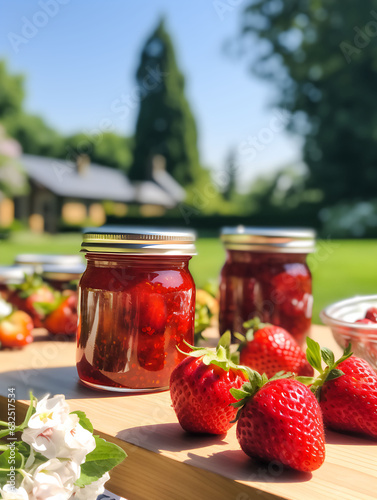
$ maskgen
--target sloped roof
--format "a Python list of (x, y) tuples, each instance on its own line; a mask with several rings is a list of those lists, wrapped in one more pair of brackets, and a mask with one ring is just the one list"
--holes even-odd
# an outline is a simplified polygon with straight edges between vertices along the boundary
[(30, 155), (21, 155), (20, 163), (30, 179), (40, 184), (57, 195), (65, 197), (101, 200), (108, 200), (129, 203), (129, 202), (155, 204), (170, 207), (176, 205), (176, 200), (161, 187), (153, 182), (146, 182), (136, 185), (132, 185), (124, 173), (112, 168), (94, 164), (90, 164), (84, 173), (79, 173), (74, 163), (69, 161)]

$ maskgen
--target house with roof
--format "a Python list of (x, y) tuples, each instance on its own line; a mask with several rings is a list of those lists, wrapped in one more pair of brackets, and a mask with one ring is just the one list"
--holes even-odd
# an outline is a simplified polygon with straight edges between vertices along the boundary
[(18, 160), (28, 180), (30, 188), (27, 194), (14, 197), (14, 218), (26, 221), (32, 230), (38, 232), (47, 231), (52, 233), (57, 231), (61, 223), (74, 226), (88, 224), (101, 225), (106, 222), (105, 202), (110, 203), (115, 214), (125, 216), (130, 205), (137, 205), (141, 215), (150, 216), (163, 214), (167, 209), (173, 208), (185, 199), (185, 191), (170, 175), (164, 168), (164, 158), (157, 156), (153, 159), (150, 179), (142, 182), (131, 182), (122, 171), (101, 165), (91, 164), (88, 155), (78, 155), (76, 162), (23, 154)]

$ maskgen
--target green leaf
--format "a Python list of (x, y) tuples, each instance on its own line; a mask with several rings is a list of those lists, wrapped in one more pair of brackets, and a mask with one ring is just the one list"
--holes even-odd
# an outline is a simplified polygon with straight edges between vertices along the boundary
[(83, 487), (90, 484), (103, 476), (107, 472), (119, 464), (125, 459), (127, 455), (122, 448), (113, 443), (107, 442), (95, 435), (96, 447), (91, 453), (89, 453), (86, 457), (85, 463), (81, 465), (81, 474), (79, 479), (75, 483), (76, 486)]
[(226, 350), (230, 348), (229, 347), (231, 342), (231, 334), (229, 330), (228, 329), (220, 338), (218, 344), (218, 350), (221, 346), (222, 347)]
[(88, 418), (85, 413), (86, 412), (80, 411), (74, 411), (70, 413), (72, 414), (76, 414), (79, 418), (79, 424), (85, 429), (92, 433), (93, 433), (93, 426)]
[(254, 338), (254, 331), (253, 329), (249, 329), (248, 331), (247, 329), (247, 333), (246, 331), (245, 337), (248, 342), (252, 342)]
[(324, 347), (322, 348), (321, 349), (321, 356), (326, 365), (329, 366), (330, 369), (334, 366), (335, 362), (334, 353), (329, 349), (325, 347)]
[(352, 356), (353, 352), (352, 351), (352, 346), (350, 342), (345, 350), (341, 358), (337, 361), (335, 366), (337, 366), (343, 361), (347, 359), (351, 356)]
[(240, 400), (250, 396), (250, 393), (245, 391), (241, 389), (231, 388), (230, 391), (231, 394), (235, 399)]
[(306, 356), (308, 361), (311, 365), (313, 367), (321, 373), (323, 372), (322, 368), (321, 357), (321, 349), (319, 344), (309, 337), (307, 337), (306, 342), (307, 340), (307, 345)]
[(25, 461), (22, 455), (16, 449), (13, 451), (11, 456), (11, 450), (9, 449), (5, 451), (0, 455), (0, 469), (10, 470), (11, 467), (20, 468), (22, 467)]
[(223, 360), (223, 361), (215, 359), (213, 359), (207, 364), (210, 364), (218, 366), (223, 369), (223, 370), (228, 371), (229, 367), (229, 361), (227, 360)]
[(313, 384), (313, 383), (315, 379), (314, 377), (302, 376), (298, 376), (294, 379), (304, 384), (305, 385), (309, 385)]
[(244, 335), (243, 335), (238, 332), (234, 332), (233, 335), (234, 337), (242, 343), (244, 343), (246, 339)]
[(240, 353), (241, 352), (237, 351), (230, 354), (230, 358), (231, 362), (235, 364), (235, 365), (239, 365), (240, 359)]
[(344, 375), (344, 372), (338, 369), (333, 369), (329, 371), (325, 379), (325, 382), (338, 378)]

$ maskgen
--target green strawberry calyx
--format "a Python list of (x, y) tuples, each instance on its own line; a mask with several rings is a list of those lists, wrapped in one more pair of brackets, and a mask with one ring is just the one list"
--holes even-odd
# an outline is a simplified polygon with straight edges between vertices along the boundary
[(256, 371), (248, 367), (243, 367), (247, 374), (249, 380), (243, 385), (241, 389), (231, 388), (230, 391), (231, 395), (237, 400), (235, 403), (231, 403), (232, 407), (238, 408), (237, 414), (235, 420), (231, 422), (233, 423), (237, 421), (241, 413), (243, 408), (249, 400), (253, 398), (258, 391), (267, 383), (275, 380), (289, 378), (293, 378), (294, 374), (289, 372), (279, 371), (274, 376), (269, 379), (265, 373), (261, 375)]
[[(345, 349), (343, 355), (337, 360), (336, 360), (333, 352), (329, 349), (325, 347), (321, 348), (319, 343), (308, 337), (306, 338), (307, 344), (306, 357), (310, 365), (320, 373), (317, 377), (296, 377), (296, 380), (310, 386), (311, 391), (315, 394), (319, 401), (320, 395), (320, 390), (325, 382), (339, 378), (345, 374), (337, 368), (340, 363), (348, 358), (353, 354), (351, 350), (351, 344)], [(322, 361), (326, 364), (325, 368), (322, 367)]]
[(249, 342), (253, 341), (255, 332), (268, 326), (273, 326), (268, 323), (262, 323), (259, 317), (255, 317), (243, 323), (243, 326), (246, 330), (245, 336), (237, 332), (234, 333), (234, 337), (240, 341), (240, 345), (238, 350), (241, 351), (245, 345)]
[(189, 352), (184, 352), (177, 347), (178, 351), (187, 356), (196, 357), (196, 358), (203, 357), (202, 362), (206, 365), (212, 364), (221, 367), (223, 370), (228, 371), (232, 368), (233, 369), (246, 371), (246, 367), (241, 366), (238, 364), (239, 358), (239, 353), (230, 353), (231, 335), (227, 330), (220, 338), (216, 350), (214, 351), (208, 348), (193, 346), (185, 341), (183, 342), (192, 350)]
[(67, 300), (67, 296), (62, 295), (58, 292), (54, 292), (54, 296), (55, 298), (53, 302), (34, 302), (33, 305), (34, 309), (40, 314), (45, 317), (46, 317), (59, 308), (61, 304)]
[(48, 286), (42, 279), (40, 275), (36, 273), (32, 274), (33, 275), (24, 274), (24, 279), (23, 283), (10, 286), (11, 289), (18, 292), (18, 295), (22, 298), (27, 298), (40, 288), (44, 286)]

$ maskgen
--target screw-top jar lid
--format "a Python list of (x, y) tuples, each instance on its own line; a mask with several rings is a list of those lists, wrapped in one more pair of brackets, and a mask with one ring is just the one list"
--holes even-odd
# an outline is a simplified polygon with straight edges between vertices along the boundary
[(310, 229), (282, 228), (252, 227), (238, 226), (236, 227), (226, 227), (222, 229), (221, 238), (226, 249), (231, 250), (278, 253), (311, 253), (315, 251), (315, 238), (316, 234), (314, 230)]
[(25, 280), (25, 275), (32, 275), (35, 269), (31, 266), (19, 266), (15, 265), (13, 266), (0, 266), (0, 284), (22, 284)]
[(196, 255), (195, 243), (196, 237), (195, 232), (184, 230), (160, 228), (150, 228), (139, 226), (106, 226), (99, 228), (91, 228), (85, 229), (83, 235), (82, 252), (99, 253), (138, 254), (163, 255)]

